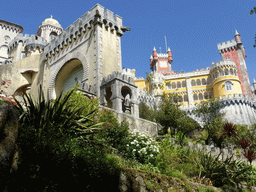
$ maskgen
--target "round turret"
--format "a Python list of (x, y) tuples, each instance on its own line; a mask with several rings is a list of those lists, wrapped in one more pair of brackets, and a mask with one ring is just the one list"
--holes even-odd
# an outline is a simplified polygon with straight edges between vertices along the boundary
[(217, 98), (224, 95), (228, 96), (230, 94), (241, 94), (242, 92), (241, 87), (241, 83), (238, 77), (237, 68), (234, 62), (229, 59), (225, 60), (223, 60), (215, 63), (211, 66), (210, 70), (210, 74), (212, 79), (212, 84), (214, 93), (214, 97)]
[(53, 19), (51, 15), (51, 18), (48, 18), (43, 21), (39, 27), (38, 30), (37, 35), (45, 39), (48, 43), (54, 39), (56, 37), (62, 33), (63, 29), (57, 20)]

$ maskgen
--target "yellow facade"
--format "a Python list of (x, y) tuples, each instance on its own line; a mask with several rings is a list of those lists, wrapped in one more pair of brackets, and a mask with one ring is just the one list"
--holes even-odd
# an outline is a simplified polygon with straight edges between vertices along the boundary
[[(182, 102), (179, 103), (188, 107), (193, 106), (199, 104), (203, 101), (209, 101), (209, 99), (222, 97), (225, 96), (237, 94), (242, 94), (241, 84), (238, 77), (236, 65), (231, 61), (219, 61), (212, 65), (211, 69), (209, 68), (205, 70), (198, 72), (193, 72), (185, 74), (176, 74), (165, 77), (163, 81), (163, 93), (172, 94), (176, 94), (182, 97)], [(135, 85), (137, 85), (141, 90), (145, 90), (144, 82), (135, 80)]]

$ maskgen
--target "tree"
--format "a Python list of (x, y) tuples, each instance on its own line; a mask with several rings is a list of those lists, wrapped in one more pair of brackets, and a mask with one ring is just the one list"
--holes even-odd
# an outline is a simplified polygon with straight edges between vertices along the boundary
[[(255, 13), (256, 15), (256, 7), (255, 7), (251, 10), (250, 14), (253, 15)], [(255, 37), (255, 44), (252, 46), (256, 47), (256, 33), (254, 39)]]
[(165, 133), (167, 133), (169, 128), (171, 127), (177, 129), (177, 131), (181, 131), (184, 134), (188, 134), (199, 127), (197, 123), (187, 116), (187, 113), (179, 108), (181, 106), (180, 101), (180, 96), (177, 94), (163, 94), (162, 97), (162, 102), (160, 106), (160, 108), (156, 116), (156, 121), (160, 123), (163, 127), (164, 134)]
[(224, 113), (221, 113), (220, 110), (222, 105), (218, 100), (214, 99), (210, 100), (212, 101), (207, 102), (203, 102), (198, 106), (194, 112), (194, 114), (198, 117), (200, 117), (204, 125), (203, 124), (203, 128), (201, 128), (202, 131), (206, 131), (208, 132), (208, 136), (206, 140), (205, 139), (205, 144), (208, 144), (211, 138), (214, 143), (214, 144), (221, 148), (222, 144), (224, 140), (223, 131), (224, 122), (223, 119)]

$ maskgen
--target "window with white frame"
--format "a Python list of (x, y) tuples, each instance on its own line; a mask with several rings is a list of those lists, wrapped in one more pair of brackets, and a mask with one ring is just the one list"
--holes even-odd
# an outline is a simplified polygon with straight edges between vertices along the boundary
[(224, 85), (225, 85), (225, 90), (228, 91), (232, 91), (232, 89), (233, 83), (230, 81), (226, 81)]

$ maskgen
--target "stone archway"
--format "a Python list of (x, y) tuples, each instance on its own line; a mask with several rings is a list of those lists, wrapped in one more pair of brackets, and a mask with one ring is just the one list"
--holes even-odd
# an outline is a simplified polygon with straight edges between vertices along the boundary
[(65, 56), (65, 58), (58, 63), (56, 68), (52, 73), (51, 78), (50, 76), (49, 91), (49, 99), (54, 99), (59, 95), (62, 90), (63, 86), (65, 83), (67, 79), (72, 78), (72, 73), (73, 75), (80, 72), (82, 73), (82, 78), (76, 80), (83, 82), (81, 83), (87, 82), (88, 78), (88, 63), (86, 58), (85, 55), (80, 52), (76, 52), (74, 53), (69, 53), (69, 54)]
[(63, 92), (68, 92), (70, 88), (71, 89), (74, 88), (76, 83), (81, 83), (83, 79), (83, 69), (81, 61), (77, 59), (73, 59), (69, 61), (61, 68), (56, 78), (55, 85), (55, 91), (57, 98), (63, 90)]

